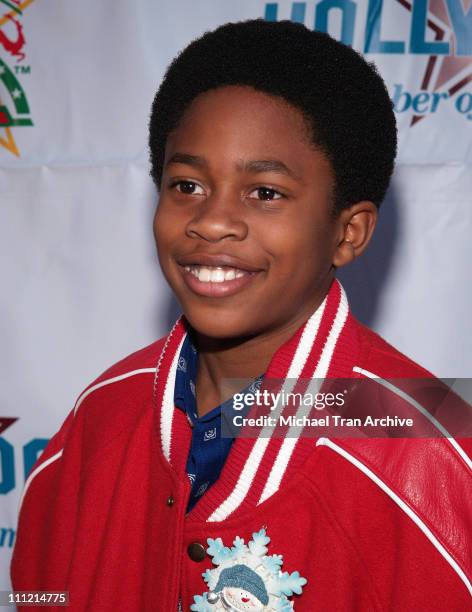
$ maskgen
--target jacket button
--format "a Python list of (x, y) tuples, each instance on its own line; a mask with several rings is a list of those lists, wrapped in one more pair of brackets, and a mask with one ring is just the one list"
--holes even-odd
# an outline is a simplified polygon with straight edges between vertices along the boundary
[(175, 502), (175, 501), (172, 495), (171, 495), (167, 498), (166, 502), (167, 506), (173, 506)]
[(198, 542), (190, 543), (187, 549), (187, 552), (190, 558), (191, 559), (196, 562), (199, 562), (204, 560), (206, 556), (206, 551), (203, 545)]

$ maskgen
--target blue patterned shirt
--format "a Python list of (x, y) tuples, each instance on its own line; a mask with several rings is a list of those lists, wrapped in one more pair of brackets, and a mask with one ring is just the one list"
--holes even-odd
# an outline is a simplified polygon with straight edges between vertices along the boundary
[[(188, 513), (204, 493), (218, 479), (235, 438), (221, 436), (222, 413), (231, 414), (231, 398), (203, 416), (198, 417), (195, 389), (195, 385), (198, 363), (198, 352), (187, 334), (182, 347), (179, 357), (175, 383), (174, 400), (175, 406), (179, 408), (185, 412), (192, 428), (192, 440), (186, 467), (187, 473), (191, 483), (191, 493), (187, 508)], [(242, 393), (253, 391), (261, 384), (262, 374), (248, 387)]]

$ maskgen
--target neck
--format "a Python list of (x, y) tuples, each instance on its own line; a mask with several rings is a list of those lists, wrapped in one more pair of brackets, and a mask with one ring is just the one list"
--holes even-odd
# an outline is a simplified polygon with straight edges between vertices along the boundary
[[(321, 304), (328, 290), (325, 291), (290, 320), (283, 324), (250, 336), (226, 339), (211, 338), (192, 329), (192, 336), (199, 353), (199, 362), (196, 383), (197, 409), (200, 416), (205, 414), (221, 403), (227, 397), (222, 397), (221, 381), (225, 379), (253, 379), (266, 371), (275, 352), (294, 335), (297, 330)], [(240, 391), (239, 388), (232, 391)]]

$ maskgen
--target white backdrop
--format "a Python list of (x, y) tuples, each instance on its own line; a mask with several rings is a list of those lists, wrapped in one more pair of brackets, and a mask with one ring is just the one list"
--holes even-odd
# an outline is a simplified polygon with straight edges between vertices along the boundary
[[(148, 174), (147, 125), (150, 105), (167, 63), (184, 45), (203, 32), (225, 22), (257, 17), (302, 19), (308, 27), (321, 26), (327, 8), (329, 32), (350, 42), (378, 65), (396, 105), (400, 134), (398, 165), (371, 249), (342, 276), (355, 313), (394, 345), (442, 377), (467, 377), (472, 370), (470, 249), (472, 230), (472, 17), (471, 0), (415, 0), (357, 0), (266, 3), (260, 0), (100, 0), (0, 0), (0, 185), (1, 339), (0, 430), (0, 589), (8, 587), (8, 566), (16, 521), (17, 505), (27, 470), (67, 414), (81, 390), (104, 369), (123, 356), (165, 334), (178, 312), (159, 270), (152, 237), (151, 221), (157, 196)], [(6, 417), (18, 419), (6, 429)]]

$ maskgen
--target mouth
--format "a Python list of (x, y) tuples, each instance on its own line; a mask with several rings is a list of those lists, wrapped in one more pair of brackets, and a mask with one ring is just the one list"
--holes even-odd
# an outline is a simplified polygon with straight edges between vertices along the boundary
[(245, 289), (254, 282), (264, 270), (238, 257), (224, 253), (194, 253), (175, 258), (183, 279), (188, 289), (199, 296), (210, 297), (227, 297)]
[(255, 281), (264, 270), (236, 256), (225, 253), (194, 253), (175, 258), (186, 286), (195, 294), (206, 297), (227, 297), (245, 289)]
[(224, 297), (233, 295), (249, 285), (259, 273), (226, 266), (209, 266), (187, 265), (185, 266), (179, 266), (182, 272), (184, 280), (189, 289), (200, 296), (215, 297)]

